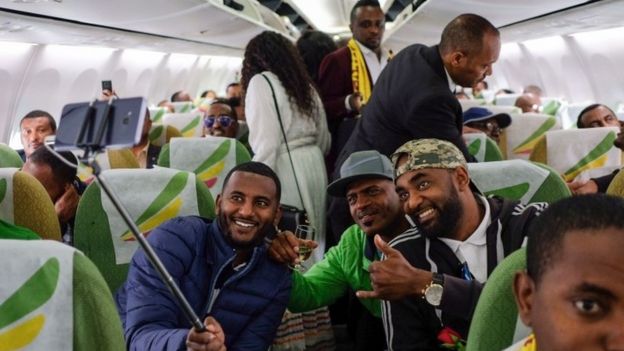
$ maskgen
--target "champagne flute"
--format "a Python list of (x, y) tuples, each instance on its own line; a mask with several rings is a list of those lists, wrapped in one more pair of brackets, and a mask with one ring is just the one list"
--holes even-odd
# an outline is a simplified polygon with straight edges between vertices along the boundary
[[(290, 268), (298, 270), (302, 272), (305, 271), (305, 267), (300, 263), (309, 258), (309, 255), (312, 250), (312, 248), (307, 245), (303, 243), (299, 243), (298, 249), (299, 259), (299, 263), (295, 264)], [(294, 233), (297, 238), (303, 240), (314, 240), (315, 229), (313, 226), (307, 225), (298, 225)]]

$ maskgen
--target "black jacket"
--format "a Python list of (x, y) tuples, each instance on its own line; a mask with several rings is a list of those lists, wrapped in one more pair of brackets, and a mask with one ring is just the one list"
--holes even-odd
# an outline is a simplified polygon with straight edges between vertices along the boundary
[(440, 54), (437, 46), (427, 47), (416, 43), (404, 49), (391, 60), (381, 73), (374, 87), (371, 99), (363, 110), (363, 115), (337, 160), (335, 169), (339, 170), (342, 163), (352, 152), (373, 149), (385, 155), (390, 155), (400, 146), (409, 140), (421, 138), (436, 138), (451, 141), (462, 151), (467, 160), (473, 159), (469, 154), (462, 138), (462, 128), (463, 120), (461, 106), (450, 89)]
[[(466, 338), (472, 316), (483, 286), (484, 285), (475, 280), (465, 280), (461, 278), (461, 263), (450, 248), (443, 242), (435, 238), (426, 239), (419, 232), (395, 237), (389, 244), (401, 252), (410, 263), (415, 267), (427, 270), (433, 270), (428, 258), (437, 265), (437, 272), (444, 274), (444, 287), (442, 301), (438, 311), (445, 326), (449, 326)], [(421, 296), (394, 301), (382, 301), (382, 315), (390, 350), (439, 350), (439, 344), (436, 337), (442, 326), (434, 307), (428, 304)], [(488, 264), (487, 271), (489, 276), (498, 263), (497, 254), (497, 241), (502, 240), (504, 257), (522, 246), (532, 221), (547, 207), (547, 203), (535, 203), (527, 205), (497, 197), (487, 198), (490, 208), (491, 225), (486, 229)], [(426, 246), (428, 241), (430, 246), (428, 252)]]

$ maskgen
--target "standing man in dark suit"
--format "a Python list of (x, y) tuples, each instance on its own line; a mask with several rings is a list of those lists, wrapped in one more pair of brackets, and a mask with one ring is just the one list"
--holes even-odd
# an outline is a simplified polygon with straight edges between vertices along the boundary
[[(343, 161), (355, 151), (374, 149), (385, 155), (389, 155), (401, 145), (410, 140), (424, 138), (435, 138), (450, 141), (460, 149), (467, 160), (474, 160), (469, 154), (462, 138), (462, 129), (463, 119), (461, 106), (454, 95), (455, 86), (470, 87), (492, 74), (492, 65), (498, 58), (500, 50), (500, 36), (498, 30), (486, 19), (474, 14), (464, 14), (455, 18), (444, 28), (439, 45), (428, 47), (417, 43), (402, 50), (386, 67), (376, 83), (372, 96), (347, 143), (338, 157), (335, 167), (339, 169)], [(347, 215), (347, 204), (340, 199), (333, 199), (328, 212), (332, 214), (330, 222), (332, 233), (340, 235), (352, 223)]]
[(389, 53), (381, 49), (381, 43), (385, 28), (385, 16), (377, 0), (359, 0), (352, 9), (350, 15), (350, 29), (353, 35), (347, 45), (327, 55), (321, 63), (318, 76), (318, 85), (326, 112), (329, 127), (332, 137), (332, 147), (326, 161), (330, 173), (337, 156), (355, 127), (355, 117), (359, 115), (363, 104), (367, 103), (371, 95), (372, 89), (380, 73), (387, 63), (389, 58)]
[(374, 149), (387, 156), (408, 140), (423, 138), (436, 138), (450, 141), (460, 149), (467, 159), (471, 159), (462, 138), (462, 108), (453, 93), (456, 86), (469, 87), (491, 75), (493, 63), (497, 61), (500, 50), (500, 36), (498, 30), (486, 19), (474, 14), (464, 14), (455, 18), (444, 28), (439, 45), (429, 47), (419, 44), (415, 44), (404, 49), (390, 62), (376, 83), (374, 92), (361, 119), (338, 159), (337, 166), (354, 151)]

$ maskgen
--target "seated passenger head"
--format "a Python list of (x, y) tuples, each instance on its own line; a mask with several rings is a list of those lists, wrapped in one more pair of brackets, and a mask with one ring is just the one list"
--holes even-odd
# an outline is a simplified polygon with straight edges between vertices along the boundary
[(592, 104), (583, 109), (579, 114), (577, 121), (577, 126), (579, 129), (584, 128), (611, 127), (619, 127), (620, 123), (615, 112), (605, 105), (601, 104)]
[(200, 96), (201, 98), (212, 99), (216, 99), (217, 97), (217, 93), (213, 90), (205, 90)]
[(392, 164), (387, 157), (374, 150), (354, 152), (345, 160), (340, 169), (340, 178), (330, 184), (327, 189), (328, 194), (337, 197), (346, 197), (349, 204), (351, 216), (355, 222), (367, 235), (372, 236), (379, 234), (387, 236), (394, 236), (397, 232), (398, 227), (403, 223), (403, 214), (398, 196), (394, 188)]
[(234, 138), (236, 137), (238, 129), (238, 123), (235, 111), (228, 99), (216, 99), (211, 103), (208, 111), (204, 117), (203, 136), (207, 135)]
[(230, 99), (235, 98), (241, 99), (242, 95), (242, 88), (239, 82), (234, 82), (229, 84), (226, 88), (226, 98)]
[(350, 14), (350, 29), (353, 35), (354, 39), (372, 51), (379, 50), (385, 29), (385, 16), (381, 7), (377, 0), (359, 0), (353, 7)]
[(163, 100), (159, 102), (157, 106), (166, 108), (168, 113), (174, 113), (175, 111), (174, 107), (169, 100)]
[(472, 93), (475, 97), (481, 94), (482, 91), (488, 89), (488, 83), (485, 81), (480, 81), (478, 82), (472, 86)]
[(526, 113), (531, 112), (535, 113), (539, 112), (539, 109), (541, 105), (541, 100), (539, 96), (531, 93), (527, 93), (522, 95), (517, 98), (515, 102), (515, 106), (520, 108), (522, 111), (522, 113)]
[(499, 30), (484, 18), (473, 14), (462, 14), (451, 21), (443, 30), (439, 47), (440, 54), (447, 72), (455, 83), (465, 87), (471, 87), (488, 76), (492, 74), (492, 64), (498, 60), (501, 45)]
[(264, 164), (257, 162), (247, 162), (236, 166), (229, 172), (224, 180), (222, 192), (217, 196), (216, 203), (217, 220), (226, 238), (233, 247), (241, 249), (251, 248), (260, 244), (268, 233), (272, 232), (279, 221), (281, 214), (279, 207), (281, 192), (281, 185), (279, 179), (273, 170)]
[(192, 99), (189, 93), (185, 91), (181, 90), (174, 93), (171, 97), (171, 102), (183, 102), (187, 101), (191, 103)]
[(595, 194), (570, 197), (552, 205), (536, 219), (528, 236), (527, 255), (527, 271), (515, 274), (514, 289), (519, 315), (524, 323), (532, 328), (540, 351), (557, 350), (624, 350), (624, 243), (624, 199)]
[[(55, 202), (64, 194), (68, 187), (73, 186), (73, 183), (76, 178), (77, 170), (69, 166), (46, 148), (42, 146), (33, 152), (27, 159), (21, 170), (28, 173), (37, 179), (44, 187), (48, 193), (52, 201)], [(72, 164), (77, 164), (76, 157), (70, 152), (58, 152), (66, 161)]]
[(436, 139), (420, 139), (410, 141), (399, 147), (391, 157), (394, 166), (396, 190), (403, 205), (404, 212), (411, 217), (424, 235), (432, 237), (442, 236), (453, 237), (459, 235), (460, 225), (468, 225), (464, 214), (467, 202), (475, 200), (471, 187), (465, 159), (460, 150), (450, 142)]
[(467, 110), (463, 113), (463, 124), (469, 127), (480, 130), (498, 143), (500, 140), (500, 134), (503, 129), (508, 127), (511, 123), (511, 118), (508, 114), (504, 113), (495, 114), (486, 108), (478, 107), (474, 107)]
[(523, 94), (532, 94), (537, 96), (540, 97), (543, 95), (543, 91), (539, 86), (535, 85), (527, 85), (523, 90)]
[(28, 157), (36, 149), (43, 145), (44, 140), (46, 136), (53, 135), (56, 133), (56, 123), (53, 117), (48, 112), (40, 110), (33, 110), (27, 114), (21, 119), (20, 124), (21, 141), (25, 154)]

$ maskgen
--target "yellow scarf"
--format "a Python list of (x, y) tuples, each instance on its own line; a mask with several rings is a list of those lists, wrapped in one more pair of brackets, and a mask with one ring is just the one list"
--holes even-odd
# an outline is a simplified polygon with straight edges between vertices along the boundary
[(362, 98), (362, 102), (365, 103), (369, 100), (372, 90), (372, 86), (370, 78), (368, 74), (366, 63), (359, 47), (355, 40), (352, 37), (348, 42), (347, 46), (348, 46), (351, 56), (351, 75), (354, 92), (359, 92)]
[(535, 338), (534, 334), (531, 334), (523, 344), (521, 350), (522, 351), (537, 351), (536, 341)]

